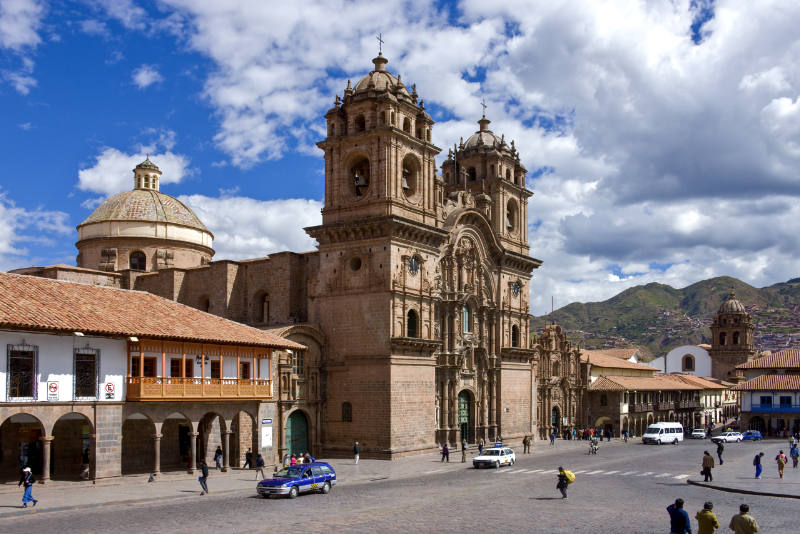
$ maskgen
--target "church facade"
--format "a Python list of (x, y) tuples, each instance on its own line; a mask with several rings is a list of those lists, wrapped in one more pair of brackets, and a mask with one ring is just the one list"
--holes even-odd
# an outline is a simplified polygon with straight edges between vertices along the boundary
[[(433, 122), (416, 90), (386, 69), (387, 60), (379, 54), (370, 73), (344, 91), (325, 115), (328, 136), (318, 143), (325, 159), (325, 190), (321, 225), (305, 229), (319, 243), (315, 252), (281, 252), (253, 260), (213, 261), (212, 236), (186, 205), (155, 198), (161, 171), (149, 160), (134, 169), (137, 199), (113, 197), (80, 226), (78, 266), (55, 271), (102, 284), (145, 291), (274, 333), (306, 347), (276, 361), (278, 437), (276, 455), (308, 450), (317, 455), (348, 455), (357, 440), (364, 457), (391, 458), (432, 450), (442, 444), (546, 435), (555, 428), (574, 426), (583, 421), (586, 384), (579, 379), (580, 357), (556, 326), (536, 339), (529, 330), (531, 277), (542, 262), (531, 257), (527, 233), (527, 204), (532, 192), (526, 188), (526, 172), (514, 143), (493, 133), (485, 116), (478, 121), (478, 130), (451, 150), (437, 174), (435, 158), (441, 150), (431, 143)], [(142, 235), (142, 219), (153, 222), (148, 235)], [(27, 272), (56, 278), (56, 273)]]

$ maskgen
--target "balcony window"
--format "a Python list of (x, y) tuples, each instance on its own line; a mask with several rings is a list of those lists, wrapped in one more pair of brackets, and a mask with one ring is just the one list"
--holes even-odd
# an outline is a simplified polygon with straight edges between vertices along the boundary
[(293, 374), (300, 376), (304, 376), (304, 351), (294, 351), (292, 354), (292, 362)]
[[(142, 376), (147, 377), (156, 377), (156, 357), (143, 357), (143, 371)], [(140, 358), (134, 355), (131, 360), (131, 376), (135, 377), (140, 376)]]
[(219, 360), (211, 360), (210, 363), (210, 378), (215, 379), (221, 379), (221, 368)]
[(239, 379), (247, 380), (251, 379), (251, 366), (250, 362), (240, 362)]
[(772, 397), (770, 396), (760, 396), (760, 404), (762, 407), (767, 406), (771, 406), (772, 404)]
[(788, 408), (792, 406), (792, 397), (790, 396), (780, 396), (780, 404), (781, 408)]

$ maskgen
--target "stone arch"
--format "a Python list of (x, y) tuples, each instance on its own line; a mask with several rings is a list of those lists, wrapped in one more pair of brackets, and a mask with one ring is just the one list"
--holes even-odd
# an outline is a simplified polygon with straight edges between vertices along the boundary
[(345, 167), (348, 171), (349, 175), (349, 185), (351, 194), (356, 197), (361, 197), (365, 195), (371, 184), (371, 162), (368, 154), (359, 150), (355, 150), (349, 154), (345, 159), (346, 163)]
[(695, 360), (693, 356), (689, 354), (685, 354), (682, 359), (682, 371), (687, 372), (691, 372), (696, 370)]
[(226, 420), (221, 413), (214, 411), (209, 411), (204, 414), (197, 425), (198, 439), (198, 450), (197, 459), (204, 459), (208, 465), (213, 466), (214, 464), (213, 459), (216, 448), (221, 447), (224, 441), (224, 434), (227, 430)]
[(142, 271), (147, 271), (147, 256), (143, 251), (139, 250), (135, 250), (130, 253), (129, 258), (129, 269), (133, 270)]
[(562, 413), (559, 405), (554, 405), (551, 410), (550, 419), (550, 425), (555, 433), (559, 434), (561, 426), (561, 421)]
[(160, 426), (160, 462), (162, 471), (177, 470), (183, 470), (191, 467), (191, 450), (193, 439), (194, 426), (190, 417), (179, 411), (175, 411), (165, 416), (156, 426)]
[(480, 257), (497, 261), (503, 255), (504, 251), (498, 240), (489, 222), (483, 213), (473, 207), (455, 211), (444, 222), (447, 229), (459, 228), (458, 232), (453, 232), (450, 242), (454, 247), (463, 235), (473, 235), (473, 241)]
[(459, 441), (466, 439), (469, 444), (475, 441), (476, 433), (477, 407), (475, 392), (469, 386), (461, 389), (455, 399), (456, 421), (458, 431)]
[(76, 412), (71, 412), (61, 416), (53, 425), (50, 463), (51, 477), (55, 479), (78, 479), (83, 477), (87, 479), (91, 477), (92, 467), (95, 462), (92, 437), (94, 433), (92, 421), (84, 414)]
[(156, 423), (148, 416), (140, 412), (128, 414), (122, 425), (121, 440), (121, 471), (123, 475), (128, 474), (145, 473), (152, 472), (154, 465), (155, 446), (153, 438), (156, 434)]
[(0, 472), (0, 481), (17, 481), (20, 476), (20, 468), (25, 467), (30, 467), (35, 475), (41, 475), (42, 471), (43, 449), (41, 438), (45, 436), (45, 426), (39, 418), (26, 412), (19, 412), (8, 415), (0, 425)]
[(407, 314), (406, 331), (406, 336), (410, 338), (414, 338), (419, 337), (419, 321), (417, 312), (413, 309), (410, 309)]
[(312, 445), (312, 420), (309, 413), (305, 410), (301, 408), (297, 408), (286, 414), (284, 427), (285, 429), (285, 441), (286, 454), (290, 455), (292, 454), (301, 455), (309, 451), (313, 456)]
[(253, 452), (253, 457), (252, 464), (255, 465), (255, 461), (258, 451), (256, 444), (258, 428), (256, 424), (256, 418), (247, 410), (239, 410), (232, 418), (230, 426), (231, 433), (229, 439), (229, 462), (232, 467), (239, 467), (244, 465), (248, 448)]
[(416, 194), (421, 188), (421, 172), (422, 166), (418, 158), (412, 152), (404, 156), (401, 167), (401, 188), (404, 194), (409, 198), (414, 198)]

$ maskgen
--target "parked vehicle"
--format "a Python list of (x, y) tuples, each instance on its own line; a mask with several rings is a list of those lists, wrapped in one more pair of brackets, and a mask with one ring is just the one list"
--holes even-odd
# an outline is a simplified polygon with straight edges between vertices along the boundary
[(691, 438), (694, 439), (705, 439), (707, 434), (705, 429), (701, 428), (694, 428), (691, 434)]
[(727, 431), (717, 436), (715, 436), (711, 439), (713, 443), (724, 442), (729, 443), (732, 442), (740, 442), (743, 440), (743, 436), (740, 432), (732, 431)]
[(756, 430), (748, 430), (743, 433), (743, 440), (748, 440), (757, 441), (763, 439), (763, 437), (760, 431)]
[(295, 498), (301, 493), (317, 491), (326, 495), (336, 483), (336, 475), (332, 466), (324, 462), (314, 462), (312, 463), (286, 467), (275, 473), (272, 479), (266, 479), (259, 482), (257, 486), (257, 493), (266, 499), (271, 495), (286, 495), (290, 498)]
[(483, 467), (491, 467), (498, 468), (502, 465), (507, 465), (512, 466), (515, 462), (515, 454), (512, 449), (505, 447), (495, 447), (485, 449), (481, 455), (477, 456), (473, 459), (473, 466), (477, 469)]
[(684, 435), (683, 427), (680, 423), (672, 422), (657, 422), (648, 426), (642, 437), (643, 443), (647, 444), (650, 443), (660, 444), (667, 443), (678, 444), (678, 442), (683, 441)]

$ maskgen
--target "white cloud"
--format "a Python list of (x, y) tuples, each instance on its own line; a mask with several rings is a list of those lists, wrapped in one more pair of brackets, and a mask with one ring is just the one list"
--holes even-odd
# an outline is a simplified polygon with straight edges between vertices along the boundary
[(316, 242), (303, 231), (304, 227), (321, 224), (321, 202), (309, 199), (285, 199), (264, 201), (221, 193), (220, 197), (216, 198), (200, 195), (181, 195), (179, 199), (189, 205), (214, 235), (215, 259), (242, 259), (262, 256), (281, 251), (300, 251), (313, 250)]
[(145, 64), (132, 71), (132, 81), (141, 89), (147, 88), (149, 86), (163, 81), (163, 77), (154, 66)]
[(42, 41), (38, 32), (40, 28), (45, 9), (42, 3), (35, 0), (4, 0), (0, 5), (0, 47), (9, 49), (13, 51), (20, 52), (27, 48), (34, 48)]
[(93, 0), (94, 4), (105, 12), (107, 16), (120, 22), (125, 28), (141, 30), (146, 28), (147, 12), (141, 7), (135, 4), (134, 0)]
[[(158, 133), (158, 140), (148, 145), (140, 146), (131, 154), (112, 147), (104, 148), (96, 157), (93, 165), (78, 171), (78, 188), (82, 190), (101, 194), (107, 196), (131, 189), (133, 185), (133, 170), (135, 166), (143, 161), (148, 154), (151, 160), (159, 167), (162, 172), (160, 183), (163, 189), (164, 184), (179, 183), (193, 172), (190, 168), (188, 156), (171, 152), (174, 142), (174, 132), (168, 131)], [(96, 200), (92, 199), (84, 203), (84, 207), (91, 207)]]
[(96, 35), (105, 38), (109, 37), (111, 34), (106, 23), (95, 19), (88, 19), (80, 22), (79, 25), (81, 31), (89, 35)]
[[(36, 236), (59, 234), (63, 236), (68, 235), (73, 232), (73, 228), (69, 225), (68, 214), (57, 211), (49, 211), (38, 208), (32, 210), (19, 207), (10, 199), (4, 191), (0, 190), (0, 272), (29, 265), (33, 258), (27, 245), (33, 244), (53, 246), (55, 243), (46, 238)], [(27, 234), (33, 230), (35, 235)]]

